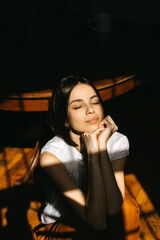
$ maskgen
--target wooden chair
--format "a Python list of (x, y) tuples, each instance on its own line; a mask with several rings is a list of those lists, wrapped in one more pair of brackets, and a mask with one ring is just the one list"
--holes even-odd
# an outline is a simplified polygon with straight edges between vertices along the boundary
[[(124, 202), (122, 206), (121, 216), (122, 216), (122, 223), (124, 231), (124, 238), (122, 239), (129, 240), (138, 240), (139, 231), (140, 227), (140, 219), (139, 214), (140, 216), (140, 210), (138, 204), (134, 198), (132, 196), (127, 188), (125, 190), (125, 198)], [(36, 170), (39, 165), (40, 149), (40, 144), (37, 140), (34, 150), (33, 154), (31, 158), (29, 168), (25, 174), (19, 179), (15, 180), (15, 185), (18, 186), (23, 184), (27, 184), (34, 183), (34, 175)], [(115, 235), (114, 240), (117, 239), (115, 228), (115, 224), (116, 218), (114, 219), (113, 217), (113, 229), (112, 229)], [(41, 180), (37, 183), (41, 185)], [(40, 199), (43, 199), (43, 196), (40, 196)], [(44, 192), (40, 192), (41, 195)], [(118, 221), (117, 227), (119, 225)], [(118, 219), (119, 220), (119, 216)]]
[(17, 186), (25, 183), (29, 183), (33, 181), (33, 177), (36, 166), (37, 168), (39, 164), (40, 150), (39, 141), (37, 140), (34, 150), (33, 154), (30, 161), (29, 167), (25, 174), (20, 178), (15, 181), (15, 186)]

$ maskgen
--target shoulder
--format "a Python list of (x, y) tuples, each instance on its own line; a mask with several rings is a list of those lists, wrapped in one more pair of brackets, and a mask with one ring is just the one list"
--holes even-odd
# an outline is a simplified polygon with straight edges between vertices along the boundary
[(50, 162), (54, 160), (56, 161), (58, 159), (62, 161), (63, 157), (61, 149), (62, 150), (64, 148), (64, 144), (63, 140), (56, 136), (51, 139), (42, 147), (40, 155), (41, 155), (41, 161), (40, 161), (42, 164), (44, 157), (45, 159), (45, 165), (48, 161)]
[(117, 132), (115, 132), (110, 138), (107, 144), (108, 153), (111, 161), (112, 160), (113, 160), (127, 156), (129, 153), (129, 142), (128, 138), (124, 134)]
[(59, 152), (64, 148), (66, 144), (65, 144), (64, 140), (56, 136), (55, 136), (51, 139), (43, 146), (41, 150), (41, 154), (45, 152), (51, 152), (49, 153), (55, 154)]
[(72, 165), (74, 158), (74, 151), (73, 147), (67, 144), (62, 138), (55, 136), (45, 144), (43, 148), (41, 150), (41, 157), (43, 157), (43, 156), (51, 159), (53, 160), (53, 157), (55, 161), (59, 160), (64, 164), (66, 168), (69, 173), (71, 172), (73, 167)]

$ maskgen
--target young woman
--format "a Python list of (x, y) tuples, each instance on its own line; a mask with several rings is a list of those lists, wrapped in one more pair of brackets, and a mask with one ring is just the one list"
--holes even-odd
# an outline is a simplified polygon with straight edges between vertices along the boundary
[(129, 143), (127, 137), (121, 133), (117, 132), (118, 128), (112, 118), (104, 115), (103, 104), (98, 92), (91, 82), (84, 78), (80, 77), (69, 76), (62, 79), (54, 92), (50, 102), (49, 115), (50, 124), (54, 135), (52, 139), (46, 143), (41, 152), (40, 164), (47, 176), (45, 181), (44, 188), (46, 195), (46, 200), (45, 205), (41, 214), (41, 219), (43, 226), (38, 227), (36, 231), (38, 239), (107, 239), (107, 235), (109, 224), (109, 217), (117, 214), (121, 209), (125, 193), (124, 174), (123, 170), (127, 155), (129, 154)]

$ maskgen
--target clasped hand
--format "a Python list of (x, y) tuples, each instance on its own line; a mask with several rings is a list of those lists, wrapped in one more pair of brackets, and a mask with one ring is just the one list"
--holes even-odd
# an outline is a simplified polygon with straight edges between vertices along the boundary
[(82, 134), (82, 138), (84, 142), (86, 149), (86, 150), (88, 154), (92, 154), (96, 153), (100, 151), (103, 151), (107, 149), (107, 143), (109, 139), (115, 131), (119, 130), (118, 129), (117, 125), (115, 123), (112, 118), (109, 115), (103, 119), (100, 123), (98, 128), (92, 132), (88, 133), (84, 133)]

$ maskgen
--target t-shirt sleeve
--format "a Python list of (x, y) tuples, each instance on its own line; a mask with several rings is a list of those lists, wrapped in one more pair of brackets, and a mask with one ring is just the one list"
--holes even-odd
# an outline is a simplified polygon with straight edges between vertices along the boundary
[(127, 157), (125, 156), (129, 155), (129, 142), (128, 138), (124, 135), (118, 132), (115, 132), (110, 138), (107, 144), (107, 148), (109, 157), (111, 161), (124, 157)]
[(41, 148), (41, 153), (39, 154), (42, 154), (44, 152), (49, 152), (56, 156), (59, 160), (63, 161), (63, 156), (62, 151), (59, 150), (61, 150), (60, 147), (57, 142), (53, 142), (52, 140), (48, 142), (43, 146), (42, 150)]
[(72, 156), (69, 151), (66, 147), (66, 144), (60, 139), (56, 137), (52, 139), (45, 144), (41, 150), (41, 151), (40, 155), (41, 154), (44, 152), (49, 152), (56, 156), (65, 166), (69, 175), (71, 174), (73, 168), (72, 165)]

